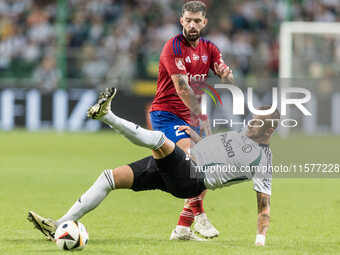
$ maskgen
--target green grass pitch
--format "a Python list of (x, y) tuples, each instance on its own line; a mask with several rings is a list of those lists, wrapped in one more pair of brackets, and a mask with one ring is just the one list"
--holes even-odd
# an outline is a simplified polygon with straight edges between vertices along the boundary
[[(271, 223), (266, 241), (266, 247), (254, 247), (254, 241), (256, 233), (257, 210), (255, 193), (250, 182), (245, 183), (208, 193), (205, 203), (205, 208), (211, 221), (220, 232), (220, 237), (201, 243), (167, 241), (177, 222), (178, 216), (183, 204), (181, 200), (159, 191), (143, 192), (136, 193), (128, 190), (113, 191), (98, 208), (81, 219), (89, 231), (90, 241), (82, 254), (267, 254), (334, 254), (340, 252), (340, 233), (339, 229), (340, 201), (340, 179), (336, 178), (315, 179), (311, 178), (277, 178), (272, 181)], [(94, 181), (103, 170), (129, 163), (149, 154), (148, 150), (131, 145), (125, 138), (111, 132), (103, 132), (92, 134), (29, 133), (22, 131), (0, 133), (0, 203), (1, 207), (0, 220), (0, 254), (62, 254), (53, 243), (45, 241), (41, 233), (34, 229), (32, 224), (26, 220), (27, 210), (33, 210), (46, 217), (59, 218)], [(274, 164), (307, 163), (339, 163), (339, 151), (340, 137), (330, 136), (311, 137), (303, 136), (292, 136), (285, 140), (275, 136), (272, 141), (272, 149), (274, 157)]]

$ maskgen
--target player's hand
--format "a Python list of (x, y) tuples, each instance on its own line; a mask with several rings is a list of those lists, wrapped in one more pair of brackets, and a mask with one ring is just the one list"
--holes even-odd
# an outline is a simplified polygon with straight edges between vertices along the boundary
[(206, 136), (208, 136), (212, 134), (211, 128), (210, 125), (209, 119), (205, 119), (207, 120), (202, 120), (200, 128), (200, 134), (202, 137), (203, 133), (204, 132)]
[(190, 136), (191, 132), (191, 128), (189, 126), (183, 125), (184, 126), (179, 126), (178, 130), (181, 131), (185, 131), (186, 134)]
[(202, 139), (201, 136), (200, 136), (189, 126), (187, 126), (183, 125), (185, 126), (181, 126), (177, 129), (180, 131), (185, 131), (187, 135), (188, 134), (191, 138), (191, 140), (195, 143), (197, 143)]
[(227, 78), (231, 73), (232, 75), (232, 70), (224, 63), (220, 63), (219, 66), (217, 62), (215, 62), (214, 65), (215, 73), (221, 77), (222, 78)]

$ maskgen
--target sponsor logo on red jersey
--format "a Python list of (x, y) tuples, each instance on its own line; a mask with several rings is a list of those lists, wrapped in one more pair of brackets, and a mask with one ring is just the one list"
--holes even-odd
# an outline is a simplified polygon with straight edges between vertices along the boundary
[(175, 58), (175, 62), (178, 69), (181, 70), (185, 70), (185, 67), (183, 61), (184, 63), (183, 58)]
[(193, 81), (197, 81), (204, 82), (206, 77), (207, 77), (207, 74), (192, 74), (188, 73), (189, 80), (190, 82)]

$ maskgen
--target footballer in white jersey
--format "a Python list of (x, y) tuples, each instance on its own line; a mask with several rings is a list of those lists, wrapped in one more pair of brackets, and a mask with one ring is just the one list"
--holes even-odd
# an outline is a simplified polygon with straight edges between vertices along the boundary
[[(214, 135), (203, 140), (187, 126), (182, 126), (180, 130), (185, 130), (193, 141), (197, 144), (193, 150), (193, 161), (188, 157), (184, 151), (177, 146), (160, 131), (151, 131), (118, 117), (111, 112), (111, 102), (116, 92), (115, 88), (110, 88), (100, 95), (97, 103), (88, 109), (88, 117), (104, 122), (135, 144), (152, 150), (152, 155), (132, 163), (103, 171), (96, 181), (74, 204), (61, 218), (56, 221), (44, 218), (31, 211), (28, 214), (28, 219), (34, 223), (35, 227), (53, 241), (55, 231), (62, 222), (70, 220), (76, 221), (99, 205), (111, 191), (118, 189), (130, 189), (134, 191), (153, 190), (158, 189), (170, 193), (177, 198), (190, 198), (199, 195), (207, 188), (211, 189), (220, 188), (241, 181), (252, 179), (257, 196), (257, 234), (255, 244), (259, 246), (264, 246), (270, 218), (271, 174), (268, 170), (271, 165), (271, 153), (269, 149), (270, 138), (276, 127), (268, 125), (268, 120), (279, 119), (281, 114), (276, 110), (271, 114), (263, 116), (255, 116), (246, 130), (228, 132)], [(199, 171), (198, 167), (209, 166), (233, 166), (237, 171), (209, 171), (205, 172)], [(199, 241), (204, 240), (193, 235), (191, 228), (181, 240), (192, 240)], [(246, 170), (242, 171), (242, 167), (252, 167), (267, 167), (267, 171)], [(269, 110), (272, 106), (263, 106), (258, 110)]]
[(205, 186), (209, 189), (223, 188), (243, 181), (253, 180), (254, 186), (254, 190), (266, 194), (271, 195), (272, 164), (272, 155), (268, 144), (261, 144), (254, 141), (246, 136), (246, 129), (215, 134), (199, 141), (191, 150), (191, 156), (196, 162), (196, 171), (200, 171), (205, 173)]

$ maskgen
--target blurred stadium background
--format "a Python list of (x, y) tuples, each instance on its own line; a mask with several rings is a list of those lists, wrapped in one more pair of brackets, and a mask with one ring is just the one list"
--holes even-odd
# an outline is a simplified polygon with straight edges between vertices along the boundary
[[(53, 128), (59, 130), (98, 130), (101, 126), (92, 122), (85, 122), (85, 118), (79, 116), (82, 110), (95, 100), (96, 91), (111, 86), (118, 87), (121, 93), (117, 113), (142, 124), (146, 124), (146, 109), (154, 95), (158, 70), (158, 59), (163, 46), (167, 40), (182, 31), (178, 19), (183, 1), (163, 0), (159, 1), (149, 0), (124, 1), (120, 0), (48, 0), (0, 0), (0, 129), (11, 130), (16, 127), (25, 127), (31, 130), (36, 130)], [(335, 0), (301, 0), (297, 1), (287, 0), (228, 1), (206, 0), (209, 11), (208, 15), (209, 23), (204, 36), (217, 44), (236, 77), (236, 84), (242, 88), (253, 87), (262, 97), (274, 84), (270, 82), (259, 82), (259, 79), (279, 77), (279, 39), (280, 25), (285, 21), (336, 22), (340, 20), (340, 3)], [(337, 82), (331, 79), (339, 76), (340, 66), (340, 35), (303, 35), (295, 34), (294, 39), (292, 77), (314, 79), (309, 88), (322, 95), (325, 102), (331, 103), (331, 97), (339, 88)], [(330, 127), (332, 110), (330, 105), (320, 110)], [(340, 125), (333, 125), (333, 132), (340, 133)], [(318, 131), (315, 127), (310, 133)], [(338, 108), (336, 103), (333, 108)]]
[[(0, 0), (0, 132), (0, 203), (3, 209), (1, 215), (0, 254), (59, 254), (54, 245), (42, 241), (41, 235), (24, 219), (28, 210), (35, 210), (42, 215), (58, 219), (103, 170), (131, 162), (150, 154), (148, 150), (131, 145), (126, 139), (111, 132), (78, 133), (78, 131), (99, 131), (102, 127), (100, 123), (86, 119), (85, 111), (96, 99), (99, 91), (106, 87), (114, 86), (119, 88), (119, 95), (113, 103), (114, 112), (141, 125), (147, 125), (147, 109), (155, 93), (158, 68), (158, 59), (165, 41), (182, 31), (178, 19), (183, 1), (164, 0)], [(336, 223), (340, 213), (339, 178), (273, 178), (272, 221), (264, 251), (253, 246), (256, 230), (256, 199), (250, 183), (208, 193), (205, 208), (214, 225), (220, 230), (220, 237), (204, 244), (171, 242), (167, 241), (183, 205), (181, 201), (161, 192), (135, 194), (127, 191), (114, 192), (97, 210), (82, 219), (90, 233), (89, 254), (172, 254), (253, 254), (339, 254), (339, 229)], [(292, 110), (292, 114), (301, 124), (295, 133), (284, 139), (276, 135), (271, 143), (274, 165), (316, 163), (339, 164), (340, 104), (340, 34), (292, 34), (292, 49), (291, 76), (280, 81), (280, 28), (282, 23), (292, 21), (323, 22), (326, 30), (328, 24), (340, 22), (340, 3), (336, 0), (205, 0), (209, 10), (209, 23), (204, 36), (216, 43), (236, 76), (236, 85), (244, 89), (251, 86), (255, 91), (256, 103), (271, 103), (271, 88), (280, 84), (307, 88), (314, 94), (308, 106), (314, 116), (305, 118)], [(285, 177), (335, 177), (331, 175), (305, 175)], [(224, 95), (223, 100), (230, 104), (230, 98)], [(210, 114), (222, 114), (217, 111)]]

